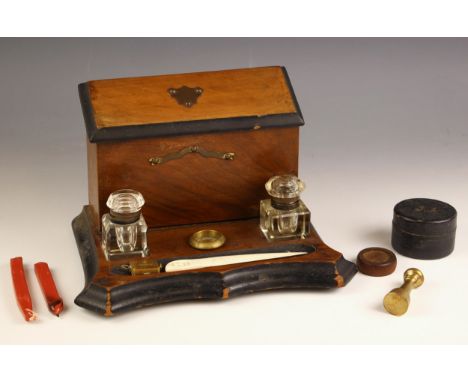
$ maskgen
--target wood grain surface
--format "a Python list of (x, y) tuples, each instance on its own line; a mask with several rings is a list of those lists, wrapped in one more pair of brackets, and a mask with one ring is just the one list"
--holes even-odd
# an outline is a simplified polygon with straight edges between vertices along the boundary
[[(273, 289), (342, 287), (355, 275), (356, 267), (337, 252), (325, 245), (311, 226), (311, 235), (305, 239), (268, 242), (259, 229), (259, 201), (268, 197), (264, 185), (271, 176), (298, 173), (299, 127), (303, 120), (285, 70), (281, 67), (267, 67), (214, 72), (94, 81), (80, 85), (79, 89), (88, 137), (88, 168), (89, 204), (72, 223), (86, 278), (86, 285), (75, 301), (78, 305), (107, 316), (117, 313), (160, 303), (195, 299), (222, 299), (247, 293)], [(134, 276), (117, 272), (129, 259), (107, 261), (101, 248), (100, 217), (107, 212), (106, 200), (113, 191), (130, 187), (141, 192), (146, 201), (142, 212), (149, 226), (148, 239), (151, 259), (163, 262), (187, 257), (212, 256), (241, 251), (306, 251), (307, 255), (206, 268), (197, 270)], [(217, 229), (227, 238), (225, 245), (217, 250), (205, 251), (193, 249), (188, 243), (190, 235), (201, 229)], [(168, 94), (168, 88), (201, 87), (204, 92), (190, 109), (180, 104)], [(234, 153), (234, 160), (207, 157), (186, 149), (194, 146), (208, 152)], [(149, 159), (182, 152), (186, 155), (153, 166)]]
[[(147, 201), (142, 211), (149, 227), (159, 227), (251, 218), (259, 216), (259, 201), (267, 197), (264, 184), (272, 176), (280, 174), (298, 174), (298, 150), (299, 128), (271, 128), (255, 130), (156, 138), (94, 144), (88, 144), (89, 201), (95, 212), (95, 219), (108, 211), (105, 204), (108, 197), (115, 190), (126, 188), (137, 189)], [(193, 145), (199, 146), (210, 151), (235, 153), (235, 160), (226, 160), (214, 158), (206, 158), (196, 153), (191, 153), (181, 158), (162, 164), (152, 166), (148, 160), (155, 156), (163, 156)]]
[[(135, 276), (117, 274), (114, 270), (123, 264), (127, 264), (130, 259), (123, 259), (107, 261), (102, 250), (98, 227), (94, 226), (90, 207), (86, 206), (83, 211), (72, 223), (84, 270), (86, 283), (85, 287), (75, 300), (78, 305), (106, 316), (156, 304), (193, 299), (222, 299), (263, 290), (309, 288), (332, 288), (345, 286), (356, 273), (356, 266), (343, 258), (342, 254), (325, 245), (312, 226), (310, 236), (304, 239), (268, 242), (260, 231), (257, 219), (157, 229), (148, 231), (148, 241), (150, 249), (149, 259), (160, 260), (172, 260), (188, 257), (215, 256), (227, 251), (247, 250), (256, 251), (264, 251), (307, 250), (307, 255), (184, 271)], [(227, 240), (223, 247), (215, 250), (203, 251), (191, 248), (188, 243), (190, 235), (201, 229), (215, 229), (223, 232)]]
[[(298, 112), (295, 105), (281, 67), (255, 68), (156, 76), (113, 79), (92, 81), (88, 82), (92, 107), (94, 111), (95, 124), (98, 129), (125, 126), (133, 126), (173, 122), (219, 119), (224, 118), (257, 116), (294, 113)], [(183, 86), (203, 88), (203, 93), (198, 99), (196, 104), (189, 108), (180, 105), (168, 93), (168, 88), (178, 88)]]

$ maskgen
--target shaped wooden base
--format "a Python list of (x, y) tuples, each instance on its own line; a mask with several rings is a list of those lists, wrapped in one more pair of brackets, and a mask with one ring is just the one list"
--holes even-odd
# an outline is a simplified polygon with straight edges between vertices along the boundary
[[(305, 239), (269, 242), (264, 237), (258, 226), (258, 219), (254, 219), (156, 229), (148, 232), (148, 245), (150, 249), (150, 258), (161, 260), (195, 257), (216, 256), (230, 253), (234, 254), (245, 250), (256, 252), (307, 251), (307, 255), (200, 269), (196, 270), (138, 276), (133, 276), (117, 272), (120, 265), (128, 263), (128, 259), (107, 261), (101, 248), (99, 230), (93, 223), (90, 206), (85, 206), (81, 214), (73, 220), (72, 225), (82, 262), (85, 275), (85, 287), (75, 300), (77, 305), (107, 316), (151, 305), (184, 300), (215, 299), (224, 299), (244, 294), (273, 289), (294, 289), (343, 287), (350, 281), (357, 271), (355, 264), (344, 259), (341, 254), (326, 246), (312, 227), (310, 236)], [(188, 243), (189, 235), (201, 229), (215, 229), (221, 231), (227, 238), (224, 247), (214, 250), (204, 251), (191, 248)]]

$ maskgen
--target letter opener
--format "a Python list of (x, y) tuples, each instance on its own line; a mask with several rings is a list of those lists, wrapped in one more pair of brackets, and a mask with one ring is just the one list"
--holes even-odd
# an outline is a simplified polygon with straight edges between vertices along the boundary
[(268, 252), (266, 253), (249, 253), (198, 258), (188, 258), (170, 261), (163, 265), (156, 261), (133, 262), (128, 267), (133, 275), (141, 275), (162, 272), (173, 272), (200, 269), (204, 268), (245, 263), (265, 260), (269, 260), (304, 255), (309, 252)]

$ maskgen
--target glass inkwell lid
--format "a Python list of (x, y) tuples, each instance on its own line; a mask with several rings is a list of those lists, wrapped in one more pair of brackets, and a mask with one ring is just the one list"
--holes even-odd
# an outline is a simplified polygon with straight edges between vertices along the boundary
[(300, 199), (300, 194), (305, 190), (305, 184), (297, 177), (293, 175), (278, 175), (280, 176), (275, 176), (269, 179), (265, 186), (268, 193), (272, 198), (272, 204), (275, 208), (284, 209), (291, 209), (297, 207)]
[(113, 222), (124, 224), (129, 224), (138, 220), (140, 216), (142, 208), (145, 202), (145, 201), (141, 193), (137, 191), (129, 189), (123, 189), (114, 192), (110, 195), (106, 203), (110, 211), (110, 215)]

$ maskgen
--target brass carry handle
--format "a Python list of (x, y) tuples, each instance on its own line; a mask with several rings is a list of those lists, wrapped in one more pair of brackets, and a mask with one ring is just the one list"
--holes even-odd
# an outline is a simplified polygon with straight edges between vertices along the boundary
[(206, 158), (214, 158), (228, 160), (234, 160), (235, 153), (231, 152), (222, 152), (210, 151), (206, 150), (201, 147), (194, 145), (185, 148), (177, 152), (170, 153), (164, 156), (158, 157), (152, 157), (148, 160), (151, 165), (156, 165), (165, 163), (172, 160), (179, 159), (190, 153), (196, 153)]

